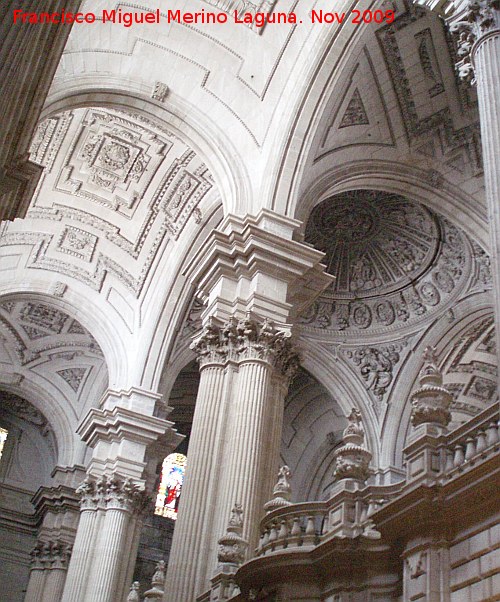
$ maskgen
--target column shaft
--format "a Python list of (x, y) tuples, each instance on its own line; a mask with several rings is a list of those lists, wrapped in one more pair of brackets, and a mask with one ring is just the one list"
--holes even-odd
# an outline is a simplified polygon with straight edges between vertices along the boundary
[(168, 600), (172, 602), (189, 602), (202, 590), (207, 570), (207, 540), (210, 535), (213, 516), (216, 511), (216, 494), (221, 458), (220, 450), (224, 434), (225, 426), (224, 414), (226, 391), (226, 370), (221, 364), (208, 364), (202, 368), (188, 452), (186, 472), (169, 562), (167, 580)]
[(243, 538), (249, 543), (249, 549), (251, 553), (257, 542), (257, 527), (263, 511), (263, 489), (270, 481), (271, 477), (264, 472), (266, 457), (273, 434), (273, 405), (276, 401), (269, 398), (272, 390), (272, 377), (273, 367), (264, 361), (248, 360), (240, 365), (235, 396), (232, 403), (230, 426), (228, 430), (228, 439), (224, 454), (224, 474), (222, 479), (221, 496), (218, 506), (220, 508), (218, 529), (213, 533), (212, 556), (212, 572), (216, 566), (217, 541), (224, 532), (231, 510), (236, 502), (243, 506), (244, 520)]
[(65, 568), (54, 568), (48, 572), (43, 595), (43, 597), (38, 598), (39, 602), (60, 602), (63, 591), (67, 572)]
[(96, 534), (96, 524), (97, 512), (95, 508), (84, 508), (81, 513), (80, 520), (69, 566), (63, 593), (62, 602), (76, 602), (84, 599), (85, 588), (91, 564), (93, 544)]
[(123, 588), (123, 584), (118, 584), (118, 580), (122, 562), (126, 562), (129, 551), (124, 545), (130, 520), (130, 514), (124, 509), (107, 509), (99, 535), (99, 542), (93, 558), (93, 569), (90, 576), (87, 591), (87, 599), (96, 602), (116, 602), (118, 586)]
[(30, 575), (27, 589), (25, 597), (23, 602), (40, 602), (44, 589), (45, 581), (47, 572), (41, 567), (32, 569)]
[(498, 356), (500, 359), (500, 205), (499, 201), (500, 197), (500, 29), (490, 33), (478, 41), (474, 55), (479, 107), (486, 196), (489, 218), (491, 250), (491, 257), (494, 291), (493, 299), (495, 304), (495, 320)]

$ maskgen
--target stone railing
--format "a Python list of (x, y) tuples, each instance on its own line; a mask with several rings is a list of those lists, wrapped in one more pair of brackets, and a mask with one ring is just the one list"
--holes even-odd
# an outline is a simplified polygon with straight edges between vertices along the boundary
[(321, 537), (326, 531), (328, 512), (328, 504), (324, 502), (306, 502), (291, 505), (270, 512), (263, 520), (261, 524), (261, 537), (256, 553), (259, 556), (272, 552), (288, 548), (317, 545)]
[(499, 409), (498, 404), (494, 404), (486, 409), (469, 421), (453, 431), (448, 435), (442, 459), (442, 476), (446, 481), (451, 479), (476, 465), (497, 454), (500, 446)]

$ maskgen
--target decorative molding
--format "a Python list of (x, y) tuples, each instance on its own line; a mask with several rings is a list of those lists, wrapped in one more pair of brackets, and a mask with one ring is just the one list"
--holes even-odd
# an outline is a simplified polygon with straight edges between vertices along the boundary
[(355, 89), (349, 102), (339, 125), (339, 129), (359, 125), (369, 125), (369, 120), (360, 94), (358, 88)]

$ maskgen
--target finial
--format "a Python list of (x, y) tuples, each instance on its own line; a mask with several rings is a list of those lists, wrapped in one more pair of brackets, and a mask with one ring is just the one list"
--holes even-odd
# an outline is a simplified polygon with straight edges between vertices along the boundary
[(273, 491), (273, 498), (263, 506), (267, 513), (278, 508), (291, 505), (290, 499), (291, 495), (291, 487), (289, 479), (291, 478), (291, 472), (288, 466), (284, 465), (278, 470), (278, 479)]
[(239, 565), (243, 563), (245, 556), (246, 549), (249, 544), (242, 538), (243, 526), (243, 510), (241, 504), (235, 503), (230, 517), (225, 535), (218, 540), (219, 547), (218, 550), (218, 558), (219, 564), (223, 564), (227, 563), (235, 565)]
[(335, 451), (336, 466), (334, 472), (334, 476), (336, 480), (346, 479), (348, 478), (360, 481), (366, 481), (369, 475), (369, 465), (372, 455), (364, 446), (364, 441), (365, 435), (360, 411), (356, 408), (352, 408), (351, 412), (347, 418), (348, 424), (343, 433), (343, 445)]

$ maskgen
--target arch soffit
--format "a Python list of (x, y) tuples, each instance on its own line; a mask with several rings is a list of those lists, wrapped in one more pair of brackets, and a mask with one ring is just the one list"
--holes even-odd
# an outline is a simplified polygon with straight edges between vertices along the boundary
[(63, 312), (81, 324), (92, 336), (97, 342), (103, 354), (108, 376), (108, 386), (112, 387), (123, 383), (127, 370), (126, 361), (127, 355), (126, 350), (131, 347), (122, 337), (122, 332), (116, 328), (116, 322), (99, 305), (99, 297), (85, 300), (85, 292), (89, 289), (85, 287), (77, 291), (67, 290), (62, 298), (50, 294), (50, 289), (44, 279), (29, 283), (29, 287), (24, 287), (11, 283), (0, 283), (0, 302), (35, 300), (54, 307)]
[(153, 100), (142, 85), (132, 85), (129, 79), (114, 77), (111, 83), (109, 77), (103, 74), (93, 74), (76, 78), (56, 78), (48, 97), (42, 115), (42, 119), (70, 110), (83, 107), (95, 107), (134, 111), (168, 129), (193, 148), (210, 170), (220, 192), (225, 214), (243, 212), (250, 196), (251, 188), (249, 174), (235, 147), (221, 128), (211, 121), (196, 107), (174, 94), (170, 93), (164, 103)]
[(427, 172), (418, 168), (398, 163), (374, 160), (369, 162), (363, 161), (354, 161), (328, 171), (304, 192), (300, 203), (295, 206), (296, 219), (302, 220), (304, 230), (310, 214), (314, 207), (330, 196), (355, 189), (376, 190), (397, 194), (424, 205), (446, 218), (466, 232), (468, 236), (477, 242), (485, 249), (489, 249), (489, 235), (487, 217), (482, 207), (478, 207), (478, 202), (459, 189), (450, 185), (436, 188), (428, 180)]
[(0, 390), (17, 395), (31, 404), (45, 416), (54, 434), (56, 446), (56, 465), (71, 466), (80, 459), (76, 457), (75, 438), (76, 438), (74, 422), (68, 414), (67, 409), (70, 405), (60, 404), (60, 391), (51, 391), (45, 382), (41, 385), (27, 377), (23, 378), (20, 382), (12, 382), (12, 374), (4, 371), (0, 364)]
[(411, 352), (397, 377), (397, 381), (388, 401), (389, 407), (382, 426), (381, 466), (402, 466), (402, 453), (410, 426), (411, 410), (409, 399), (422, 365), (422, 354), (427, 346), (436, 347), (439, 359), (443, 360), (443, 352), (447, 351), (462, 331), (472, 324), (492, 313), (491, 296), (485, 292), (472, 295), (458, 303), (454, 309), (455, 320), (451, 323), (442, 318), (428, 328), (415, 342)]

